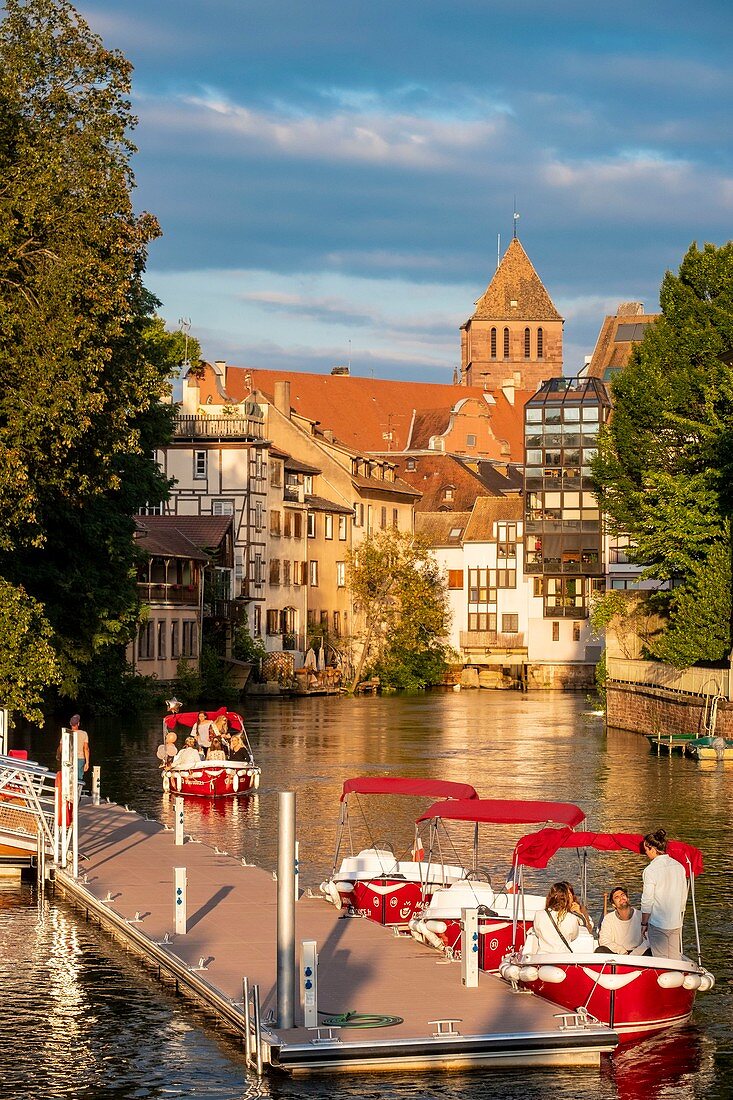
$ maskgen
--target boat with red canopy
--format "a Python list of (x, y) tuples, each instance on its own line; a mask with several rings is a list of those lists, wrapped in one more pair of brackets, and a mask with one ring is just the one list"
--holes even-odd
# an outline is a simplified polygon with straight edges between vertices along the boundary
[[(685, 1023), (690, 1017), (697, 992), (712, 989), (715, 979), (702, 965), (694, 895), (695, 877), (703, 872), (703, 858), (699, 849), (679, 841), (668, 841), (667, 853), (684, 867), (688, 879), (694, 919), (697, 963), (686, 958), (670, 959), (643, 954), (595, 954), (596, 941), (588, 929), (581, 929), (570, 950), (540, 953), (534, 933), (527, 940), (523, 948), (503, 963), (500, 969), (501, 976), (516, 987), (532, 991), (573, 1012), (580, 1010), (614, 1029), (623, 1043), (647, 1037), (669, 1027)], [(520, 884), (525, 867), (544, 868), (555, 855), (563, 850), (575, 849), (582, 854), (582, 888), (585, 901), (586, 854), (589, 849), (606, 853), (628, 852), (643, 855), (643, 835), (634, 833), (602, 833), (547, 829), (521, 838), (515, 849), (514, 863)]]
[(472, 867), (459, 879), (434, 892), (409, 924), (413, 937), (455, 958), (462, 951), (462, 909), (479, 909), (478, 963), (480, 970), (495, 971), (509, 951), (524, 941), (525, 929), (530, 927), (536, 911), (544, 907), (544, 896), (521, 893), (517, 924), (513, 920), (517, 902), (512, 874), (495, 892), (488, 872), (478, 867), (479, 825), (557, 825), (571, 828), (585, 820), (585, 813), (575, 804), (555, 801), (479, 799), (464, 801), (435, 803), (418, 818), (418, 828), (421, 822), (430, 822), (429, 854), (440, 847), (440, 828), (447, 822), (474, 823)]
[[(259, 787), (261, 770), (255, 763), (242, 716), (223, 707), (215, 711), (204, 712), (208, 721), (214, 722), (226, 716), (228, 730), (231, 735), (238, 734), (241, 739), (248, 759), (205, 761), (186, 767), (166, 766), (163, 771), (163, 789), (172, 793), (189, 797), (212, 798), (230, 797), (251, 793)], [(200, 712), (173, 712), (163, 719), (163, 734), (177, 731), (179, 726), (189, 733), (196, 724)]]
[[(400, 777), (357, 777), (344, 782), (340, 799), (341, 804), (332, 874), (319, 888), (325, 897), (339, 909), (347, 905), (351, 913), (361, 915), (383, 925), (406, 926), (418, 906), (439, 886), (458, 879), (464, 874), (464, 868), (426, 861), (417, 829), (410, 850), (396, 855), (391, 845), (374, 842), (367, 816), (362, 813), (362, 823), (372, 844), (354, 853), (352, 834), (354, 796), (391, 796), (436, 799), (474, 800), (479, 797), (471, 784), (449, 781)], [(342, 849), (348, 841), (350, 855), (341, 857)]]

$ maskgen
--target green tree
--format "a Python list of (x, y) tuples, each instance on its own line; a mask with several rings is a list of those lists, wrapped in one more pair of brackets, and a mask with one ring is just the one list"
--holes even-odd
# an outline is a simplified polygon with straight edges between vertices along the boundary
[(450, 651), (445, 639), (449, 616), (446, 590), (438, 564), (426, 544), (417, 537), (392, 528), (371, 534), (348, 558), (348, 582), (363, 623), (363, 630), (355, 639), (361, 648), (352, 683), (352, 691), (361, 679), (365, 669), (380, 677), (387, 685), (402, 689), (412, 690), (439, 682), (447, 666)]
[(721, 659), (729, 653), (731, 605), (729, 463), (733, 402), (733, 242), (720, 248), (707, 244), (700, 250), (694, 243), (685, 255), (678, 274), (666, 273), (660, 292), (662, 318), (648, 329), (625, 369), (612, 382), (614, 409), (610, 423), (602, 433), (594, 470), (600, 503), (617, 531), (630, 534), (634, 541), (633, 560), (646, 567), (644, 575), (672, 585), (649, 598), (665, 619), (665, 628), (650, 644), (650, 654), (677, 667)]
[(44, 616), (42, 607), (20, 587), (14, 586), (0, 578), (0, 634), (2, 641), (0, 648), (0, 698), (4, 707), (19, 712), (30, 721), (38, 723), (42, 722), (42, 713), (39, 708), (49, 684), (57, 683), (60, 677), (57, 659), (51, 641), (51, 628)]
[(119, 52), (108, 50), (67, 0), (6, 0), (0, 35), (0, 575), (40, 603), (51, 630), (65, 694), (77, 692), (82, 672), (106, 646), (123, 644), (133, 633), (137, 614), (133, 515), (145, 501), (165, 499), (169, 487), (150, 455), (170, 437), (173, 409), (160, 402), (167, 392), (176, 338), (165, 341), (154, 313), (157, 303), (141, 283), (148, 243), (160, 233), (154, 217), (133, 211), (130, 133), (135, 123), (129, 100), (131, 66)]

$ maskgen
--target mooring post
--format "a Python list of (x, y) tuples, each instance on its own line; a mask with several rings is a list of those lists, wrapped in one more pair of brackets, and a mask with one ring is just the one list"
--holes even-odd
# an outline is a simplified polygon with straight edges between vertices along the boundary
[(479, 947), (478, 910), (474, 908), (463, 908), (462, 913), (462, 940), (461, 963), (461, 984), (467, 988), (476, 988), (479, 983)]
[(100, 805), (100, 790), (101, 770), (101, 766), (94, 766), (92, 769), (92, 801), (93, 805)]
[(304, 940), (301, 944), (301, 982), (304, 1024), (305, 1028), (318, 1028), (318, 1004), (317, 969), (318, 965), (317, 940)]
[(184, 798), (178, 795), (174, 800), (175, 837), (175, 846), (181, 846), (184, 844)]
[(245, 976), (242, 980), (243, 1004), (245, 1052), (245, 1064), (248, 1069), (252, 1058), (252, 1051), (250, 1027), (250, 995), (248, 978)]
[(186, 897), (187, 885), (186, 867), (176, 867), (174, 870), (174, 885), (175, 933), (185, 935), (187, 931), (187, 899)]
[(277, 1027), (287, 1029), (294, 1027), (295, 975), (295, 833), (296, 797), (294, 792), (280, 792), (278, 796), (278, 858), (277, 881)]

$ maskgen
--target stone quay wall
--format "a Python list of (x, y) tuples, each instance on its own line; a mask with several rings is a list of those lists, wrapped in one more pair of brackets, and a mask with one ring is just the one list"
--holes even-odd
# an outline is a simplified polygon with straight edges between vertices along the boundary
[[(695, 733), (699, 736), (705, 736), (705, 698), (698, 696), (671, 692), (659, 687), (609, 681), (607, 685), (607, 723), (609, 727), (627, 730), (644, 734), (661, 735)], [(724, 737), (733, 738), (733, 704), (721, 700), (718, 704), (715, 734)]]

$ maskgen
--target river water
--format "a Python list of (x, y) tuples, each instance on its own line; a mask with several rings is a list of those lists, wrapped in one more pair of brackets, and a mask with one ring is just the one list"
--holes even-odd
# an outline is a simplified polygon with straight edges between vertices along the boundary
[[(345, 778), (363, 773), (421, 776), (472, 782), (484, 797), (570, 799), (586, 810), (589, 829), (645, 832), (660, 826), (703, 849), (706, 869), (696, 888), (704, 963), (718, 978), (714, 991), (699, 996), (690, 1026), (605, 1059), (600, 1069), (514, 1071), (256, 1079), (243, 1070), (241, 1049), (214, 1022), (152, 978), (114, 942), (61, 903), (37, 897), (34, 887), (0, 884), (0, 1098), (223, 1098), (392, 1098), (443, 1097), (453, 1100), (538, 1100), (550, 1094), (606, 1100), (725, 1100), (733, 1095), (733, 903), (731, 898), (733, 766), (652, 755), (643, 736), (606, 729), (579, 695), (467, 692), (389, 698), (319, 698), (247, 704), (246, 724), (264, 779), (256, 798), (187, 805), (186, 830), (205, 841), (271, 869), (276, 865), (277, 790), (295, 790), (298, 799), (301, 887), (315, 886), (331, 868), (341, 785)], [(160, 740), (160, 721), (134, 725), (126, 721), (89, 723), (93, 762), (102, 768), (102, 793), (158, 820), (172, 821), (171, 801), (162, 793), (155, 749)], [(355, 842), (409, 844), (417, 808), (413, 800), (361, 800), (365, 815)], [(597, 915), (602, 890), (625, 883), (638, 903), (643, 861), (635, 856), (597, 856), (589, 872), (591, 912)], [(494, 828), (482, 846), (481, 861), (497, 878), (506, 873), (516, 833)], [(36, 759), (53, 766), (58, 728), (14, 736)], [(576, 857), (567, 855), (529, 882), (538, 893), (560, 877), (579, 881)], [(358, 1011), (396, 1012), (400, 1006), (354, 1004)], [(686, 950), (695, 952), (691, 924)], [(456, 849), (468, 839), (456, 832)]]

